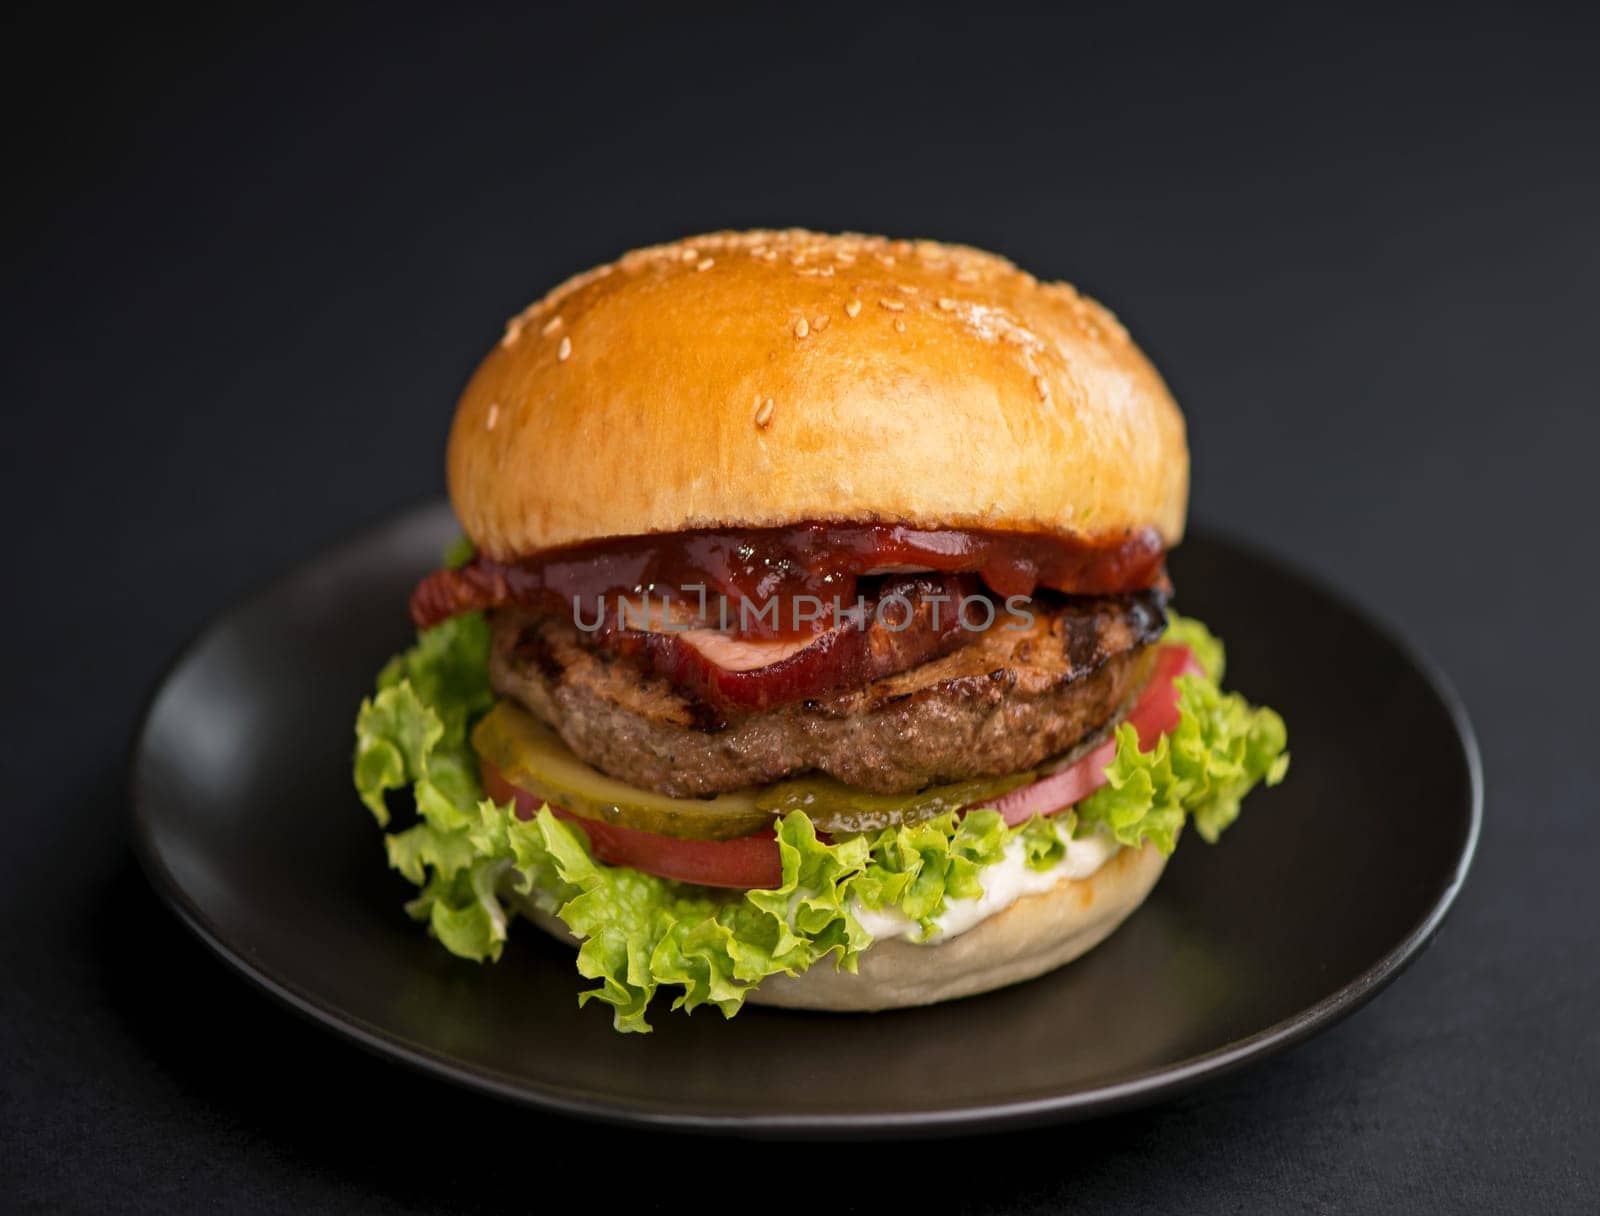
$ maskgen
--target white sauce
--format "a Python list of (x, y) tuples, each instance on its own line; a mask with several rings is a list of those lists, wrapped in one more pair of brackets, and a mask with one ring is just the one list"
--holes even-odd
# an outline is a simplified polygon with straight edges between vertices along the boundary
[[(933, 944), (963, 933), (1004, 910), (1025, 896), (1047, 891), (1064, 879), (1084, 879), (1099, 870), (1121, 847), (1103, 827), (1085, 838), (1067, 840), (1065, 856), (1054, 866), (1041, 872), (1028, 867), (1021, 838), (1008, 842), (1003, 859), (979, 871), (984, 893), (976, 898), (947, 901), (946, 908), (934, 920), (936, 928), (924, 944)], [(859, 923), (876, 938), (915, 937), (919, 924), (896, 909), (874, 910), (857, 905), (852, 909)]]

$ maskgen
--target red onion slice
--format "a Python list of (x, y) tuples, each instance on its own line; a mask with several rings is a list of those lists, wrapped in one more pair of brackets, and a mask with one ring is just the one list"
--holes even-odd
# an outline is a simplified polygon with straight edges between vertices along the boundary
[[(1037, 815), (1053, 815), (1070, 808), (1107, 783), (1106, 769), (1117, 753), (1114, 736), (1063, 770), (1013, 791), (986, 805), (1000, 813), (1008, 825), (1015, 826)], [(1186, 646), (1164, 645), (1158, 653), (1155, 670), (1126, 721), (1137, 730), (1141, 750), (1152, 750), (1160, 737), (1175, 728), (1179, 719), (1177, 677), (1202, 670)]]

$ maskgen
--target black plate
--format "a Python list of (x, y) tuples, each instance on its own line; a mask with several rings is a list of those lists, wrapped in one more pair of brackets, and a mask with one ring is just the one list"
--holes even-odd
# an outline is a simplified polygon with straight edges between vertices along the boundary
[(497, 966), (452, 959), (400, 910), (409, 886), (386, 868), (378, 831), (348, 785), (354, 709), (386, 656), (408, 643), (405, 596), (456, 533), (448, 511), (435, 507), (408, 514), (306, 565), (215, 622), (180, 658), (153, 700), (136, 743), (132, 776), (135, 835), (152, 881), (199, 936), (228, 962), (282, 1001), (364, 1046), (464, 1084), (539, 1107), (625, 1122), (743, 1133), (904, 1134), (969, 1130), (1084, 1115), (1149, 1102), (1291, 1045), (1362, 1005), (1417, 955), (1438, 927), (1465, 876), (1479, 829), (1481, 786), (1476, 749), (1461, 706), (1416, 658), (1347, 604), (1269, 560), (1205, 536), (1190, 537), (1171, 561), (1183, 609), (1208, 621), (1230, 644), (1229, 684), (1285, 714), (1294, 760), (1285, 785), (1256, 793), (1219, 847), (1187, 837), (1151, 898), (1109, 941), (1075, 964), (1022, 987), (926, 1009), (854, 1017), (747, 1009), (730, 1023), (708, 1008), (690, 1018), (659, 1007), (652, 1036), (617, 1036), (601, 1008), (578, 1009), (572, 953), (524, 925)]

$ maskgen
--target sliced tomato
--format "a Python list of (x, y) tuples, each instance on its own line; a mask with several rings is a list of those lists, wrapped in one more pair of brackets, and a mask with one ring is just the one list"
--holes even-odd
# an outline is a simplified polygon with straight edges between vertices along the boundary
[[(550, 807), (556, 815), (584, 829), (595, 858), (607, 864), (624, 865), (665, 878), (707, 886), (745, 889), (777, 887), (781, 881), (781, 863), (773, 830), (723, 841), (681, 839), (575, 816), (561, 807)], [(1020, 824), (1036, 814), (1051, 815), (1070, 807), (1106, 783), (1105, 770), (1115, 756), (1116, 740), (1110, 739), (1066, 769), (1010, 793), (988, 805), (1001, 813), (1008, 825)], [(1138, 733), (1141, 750), (1153, 748), (1161, 735), (1175, 728), (1179, 717), (1177, 677), (1201, 670), (1188, 648), (1170, 644), (1160, 649), (1153, 674), (1127, 720)], [(495, 767), (479, 758), (485, 792), (498, 803), (513, 799), (518, 817), (531, 820), (545, 801), (510, 784)]]
[[(585, 830), (594, 857), (607, 864), (624, 865), (666, 878), (707, 886), (741, 888), (777, 887), (781, 881), (781, 863), (772, 829), (726, 841), (687, 840), (579, 817), (559, 807), (551, 806), (553, 813)], [(497, 802), (514, 799), (518, 817), (531, 820), (545, 801), (508, 783), (492, 765), (479, 760), (486, 793)]]
[[(1072, 765), (1033, 784), (1015, 790), (988, 804), (1002, 815), (1008, 825), (1016, 826), (1037, 815), (1053, 815), (1074, 805), (1106, 783), (1106, 769), (1115, 757), (1116, 740), (1112, 737)], [(1152, 750), (1160, 736), (1172, 730), (1179, 720), (1177, 677), (1202, 670), (1187, 647), (1167, 644), (1158, 652), (1155, 669), (1141, 696), (1126, 719), (1137, 731), (1141, 750)]]

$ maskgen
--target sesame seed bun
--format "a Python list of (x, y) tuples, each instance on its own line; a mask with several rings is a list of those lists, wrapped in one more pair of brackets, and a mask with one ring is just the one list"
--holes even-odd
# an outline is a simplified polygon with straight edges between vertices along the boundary
[(1169, 547), (1182, 537), (1188, 486), (1188, 457), (1182, 416), (1161, 379), (1110, 312), (1065, 284), (1041, 283), (999, 257), (961, 246), (789, 231), (715, 234), (635, 252), (570, 280), (515, 318), (468, 384), (455, 417), (447, 455), (450, 492), (460, 522), (482, 552), (502, 561), (596, 539), (716, 526), (763, 527), (818, 520), (898, 522), (927, 527), (1041, 531), (1091, 541), (1153, 527)]
[[(920, 944), (900, 939), (879, 939), (859, 956), (857, 973), (841, 971), (826, 961), (796, 976), (778, 975), (767, 978), (746, 997), (753, 1004), (842, 1012), (862, 1012), (931, 1004), (986, 992), (1032, 979), (1075, 959), (1103, 941), (1144, 901), (1162, 874), (1167, 858), (1152, 844), (1119, 850), (1098, 870), (1082, 879), (1063, 879), (1049, 890), (1026, 896), (963, 933), (936, 944)], [(574, 941), (561, 920), (538, 909), (530, 900), (513, 892), (509, 895), (522, 913), (561, 941)]]

